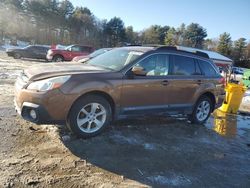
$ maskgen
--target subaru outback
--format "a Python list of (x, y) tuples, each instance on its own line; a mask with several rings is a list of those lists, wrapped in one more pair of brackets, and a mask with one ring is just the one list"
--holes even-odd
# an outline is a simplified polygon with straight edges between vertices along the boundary
[(190, 121), (194, 123), (202, 124), (209, 118), (210, 114), (213, 110), (221, 105), (224, 97), (224, 80), (213, 63), (209, 58), (207, 54), (200, 52), (189, 52), (180, 50), (175, 47), (155, 47), (132, 46), (126, 47), (116, 48), (92, 59), (83, 64), (79, 63), (66, 63), (35, 66), (23, 71), (16, 81), (15, 88), (15, 104), (17, 112), (26, 120), (39, 124), (48, 124), (60, 122), (65, 122), (68, 127), (72, 132), (81, 137), (89, 137), (97, 135), (101, 132), (114, 120), (130, 117), (137, 117), (143, 115), (166, 114), (173, 114), (180, 113), (188, 115)]

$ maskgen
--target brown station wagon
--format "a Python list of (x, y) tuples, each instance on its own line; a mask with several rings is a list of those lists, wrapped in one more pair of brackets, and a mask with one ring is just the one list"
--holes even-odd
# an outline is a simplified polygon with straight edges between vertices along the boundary
[(187, 114), (191, 122), (196, 123), (204, 123), (208, 118), (213, 110), (222, 104), (224, 96), (224, 80), (220, 75), (216, 67), (206, 54), (198, 51), (194, 53), (179, 50), (175, 47), (152, 47), (133, 46), (129, 47), (123, 47), (114, 49), (88, 61), (84, 64), (76, 63), (65, 63), (34, 66), (24, 71), (17, 80), (15, 87), (15, 105), (18, 112), (25, 119), (38, 124), (62, 122), (65, 122), (71, 131), (81, 137), (89, 137), (94, 136), (101, 132), (111, 121), (132, 116), (160, 114), (173, 114), (178, 113)]

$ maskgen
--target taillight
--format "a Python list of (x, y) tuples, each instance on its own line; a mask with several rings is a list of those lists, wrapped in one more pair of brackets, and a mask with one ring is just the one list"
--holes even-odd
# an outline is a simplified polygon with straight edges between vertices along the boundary
[(226, 86), (226, 81), (224, 77), (222, 77), (219, 79), (219, 83), (225, 86)]

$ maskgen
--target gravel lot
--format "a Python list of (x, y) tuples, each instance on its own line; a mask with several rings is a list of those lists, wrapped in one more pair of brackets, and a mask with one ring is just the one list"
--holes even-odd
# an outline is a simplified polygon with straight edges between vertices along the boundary
[(55, 125), (43, 125), (39, 126), (25, 121), (16, 114), (13, 105), (13, 87), (15, 79), (21, 70), (32, 65), (46, 62), (37, 62), (29, 60), (13, 60), (1, 52), (0, 57), (0, 174), (0, 187), (103, 187), (209, 187), (250, 187), (250, 116), (234, 116), (216, 112), (204, 126), (189, 124), (185, 118), (179, 116), (173, 117), (147, 117), (140, 119), (115, 122), (102, 135), (87, 140), (75, 138), (63, 126)]

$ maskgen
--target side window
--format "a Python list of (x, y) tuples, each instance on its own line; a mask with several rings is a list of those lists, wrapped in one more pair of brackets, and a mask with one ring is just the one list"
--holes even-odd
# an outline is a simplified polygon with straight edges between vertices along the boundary
[(81, 52), (85, 52), (90, 53), (91, 52), (91, 48), (86, 46), (82, 46), (81, 48)]
[(202, 72), (198, 63), (197, 61), (195, 64), (195, 75), (202, 75)]
[(145, 72), (146, 72), (146, 76), (161, 76), (168, 75), (169, 69), (169, 55), (164, 54), (161, 54), (157, 55), (153, 55), (143, 60), (137, 64), (135, 65), (142, 67)]
[(80, 52), (81, 50), (80, 46), (72, 46), (71, 49), (71, 51), (76, 52)]
[(31, 46), (27, 48), (29, 51), (33, 51), (37, 49), (36, 48), (35, 46)]
[(37, 47), (37, 51), (42, 52), (40, 53), (44, 52), (47, 52), (47, 49), (44, 47)]
[(195, 62), (193, 58), (185, 57), (186, 56), (173, 55), (172, 71), (172, 75), (184, 75), (186, 76), (191, 75), (195, 75), (196, 73), (196, 71)]
[(202, 70), (206, 77), (207, 76), (215, 76), (216, 75), (216, 71), (215, 70), (210, 63), (205, 61), (199, 60), (198, 61), (200, 66)]

